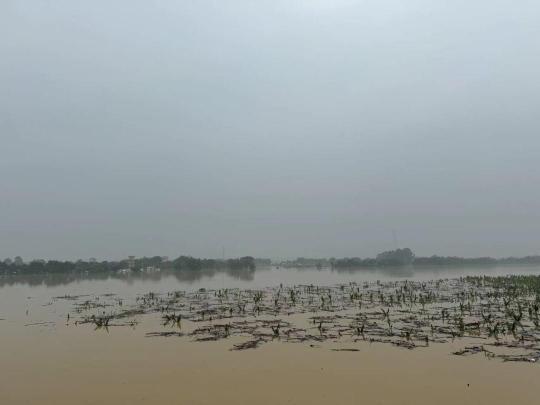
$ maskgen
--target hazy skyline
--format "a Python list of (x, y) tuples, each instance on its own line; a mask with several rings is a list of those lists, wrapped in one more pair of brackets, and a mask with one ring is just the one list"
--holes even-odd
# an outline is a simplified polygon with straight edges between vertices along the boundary
[(409, 247), (419, 255), (512, 256), (540, 253), (540, 128), (538, 110), (540, 103), (540, 3), (533, 1), (350, 1), (346, 0), (258, 1), (27, 1), (3, 0), (0, 7), (0, 258), (121, 258), (130, 255), (152, 255), (221, 257), (223, 246), (227, 256), (290, 257), (373, 256), (394, 246), (392, 231), (396, 231), (400, 247)]

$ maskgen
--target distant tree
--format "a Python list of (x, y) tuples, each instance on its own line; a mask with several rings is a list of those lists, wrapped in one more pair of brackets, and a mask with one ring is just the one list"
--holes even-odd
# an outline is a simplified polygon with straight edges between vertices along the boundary
[(26, 273), (35, 274), (42, 273), (46, 272), (46, 262), (39, 260), (33, 260), (27, 265), (26, 265), (24, 270)]
[(386, 266), (398, 266), (409, 265), (413, 263), (415, 256), (412, 251), (408, 248), (399, 249), (390, 251), (386, 251), (381, 253), (377, 255), (376, 259), (377, 265)]
[(22, 258), (23, 257), (17, 256), (14, 259), (14, 263), (16, 266), (20, 266), (24, 265), (24, 262)]
[(189, 256), (181, 256), (174, 260), (173, 261), (173, 265), (174, 269), (179, 270), (199, 270), (205, 267), (203, 261), (199, 259)]

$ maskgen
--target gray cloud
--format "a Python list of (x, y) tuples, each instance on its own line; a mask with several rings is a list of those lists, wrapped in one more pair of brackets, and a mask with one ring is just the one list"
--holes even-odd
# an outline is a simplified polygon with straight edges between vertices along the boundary
[(223, 245), (228, 255), (286, 256), (369, 256), (392, 246), (392, 230), (396, 229), (400, 244), (423, 254), (491, 255), (498, 256), (539, 253), (540, 143), (537, 107), (540, 103), (540, 5), (533, 1), (388, 1), (154, 1), (76, 2), (64, 0), (23, 2), (10, 0), (0, 4), (0, 256), (81, 258), (184, 253), (212, 257), (220, 256)]

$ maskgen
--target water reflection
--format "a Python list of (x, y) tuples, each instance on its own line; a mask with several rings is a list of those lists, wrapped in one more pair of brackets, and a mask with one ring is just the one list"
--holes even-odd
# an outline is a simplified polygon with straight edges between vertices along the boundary
[(340, 268), (336, 269), (326, 268), (282, 268), (269, 266), (252, 269), (201, 269), (197, 270), (118, 273), (66, 274), (0, 275), (0, 288), (21, 285), (32, 287), (49, 287), (68, 286), (75, 283), (88, 282), (95, 284), (105, 285), (109, 281), (119, 282), (127, 286), (135, 284), (154, 283), (161, 283), (165, 281), (172, 287), (187, 287), (195, 285), (213, 287), (249, 286), (260, 287), (281, 284), (299, 284), (303, 283), (316, 284), (327, 284), (354, 281), (359, 281), (403, 279), (424, 279), (449, 278), (472, 275), (540, 274), (540, 266), (448, 267), (441, 266), (433, 267), (386, 267)]
[(189, 284), (205, 279), (211, 279), (221, 274), (235, 280), (248, 281), (252, 281), (256, 270), (252, 269), (200, 269), (189, 271), (159, 271), (155, 272), (105, 273), (79, 274), (58, 274), (54, 273), (44, 274), (18, 275), (0, 275), (0, 288), (20, 284), (30, 286), (43, 286), (50, 287), (63, 286), (84, 281), (100, 281), (117, 280), (130, 284), (137, 282), (151, 281), (156, 282), (166, 278), (171, 278), (175, 279), (179, 282)]

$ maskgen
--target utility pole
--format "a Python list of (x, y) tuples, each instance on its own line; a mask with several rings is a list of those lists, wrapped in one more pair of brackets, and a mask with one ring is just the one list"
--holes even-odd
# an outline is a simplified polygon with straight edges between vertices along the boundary
[(394, 250), (397, 250), (398, 248), (398, 243), (397, 234), (394, 228), (392, 231), (392, 232), (394, 248)]

